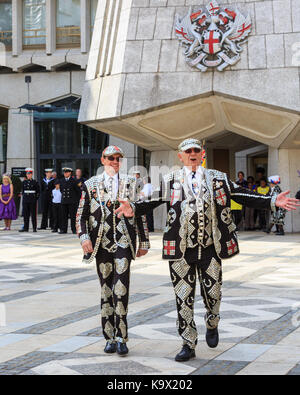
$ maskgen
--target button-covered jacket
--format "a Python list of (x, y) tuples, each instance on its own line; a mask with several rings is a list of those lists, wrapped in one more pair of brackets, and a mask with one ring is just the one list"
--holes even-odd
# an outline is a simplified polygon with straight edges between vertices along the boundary
[(23, 181), (22, 186), (23, 203), (36, 203), (39, 198), (40, 194), (40, 188), (39, 183), (35, 180), (27, 180), (27, 179)]
[(69, 180), (64, 179), (66, 178), (61, 178), (60, 181), (60, 188), (62, 195), (62, 199), (61, 203), (64, 204), (77, 204), (78, 202), (78, 193), (80, 193), (80, 189), (77, 184), (74, 178), (70, 177)]
[[(100, 175), (93, 177), (85, 182), (82, 187), (82, 192), (76, 218), (76, 227), (81, 243), (87, 240), (91, 240), (93, 245), (94, 250), (99, 248), (99, 246), (110, 247), (113, 243), (112, 235), (113, 217), (113, 204), (110, 200), (111, 198), (106, 188), (104, 173)], [(135, 260), (137, 244), (137, 234), (139, 239), (139, 248), (150, 249), (149, 234), (146, 220), (143, 215), (138, 218), (128, 218), (122, 217), (121, 219), (115, 218), (118, 235), (118, 242), (130, 247), (133, 258)], [(137, 200), (136, 178), (121, 174), (119, 176), (119, 196), (133, 202)]]
[[(163, 259), (172, 260), (181, 260), (186, 251), (189, 234), (195, 234), (190, 229), (191, 225), (197, 227), (197, 243), (205, 247), (213, 243), (218, 256), (222, 259), (229, 258), (239, 253), (238, 239), (235, 231), (236, 227), (232, 218), (230, 206), (231, 199), (240, 204), (258, 209), (270, 209), (275, 210), (275, 203), (276, 197), (265, 196), (246, 189), (231, 181), (226, 174), (216, 170), (205, 169), (203, 182), (204, 190), (202, 189), (195, 202), (195, 196), (188, 190), (185, 169), (181, 169), (165, 176), (160, 189), (153, 196), (151, 202), (134, 202), (135, 216), (143, 215), (164, 203), (167, 204), (168, 213), (166, 226), (163, 238)], [(197, 210), (198, 224), (189, 222), (187, 218), (194, 218), (187, 212), (192, 209)]]

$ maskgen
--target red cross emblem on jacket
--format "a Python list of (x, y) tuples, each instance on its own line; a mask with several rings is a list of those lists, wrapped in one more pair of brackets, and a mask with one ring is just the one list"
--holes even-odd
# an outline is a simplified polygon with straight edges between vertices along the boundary
[(173, 241), (164, 241), (164, 255), (170, 255), (168, 256), (175, 255), (175, 243), (177, 242)]

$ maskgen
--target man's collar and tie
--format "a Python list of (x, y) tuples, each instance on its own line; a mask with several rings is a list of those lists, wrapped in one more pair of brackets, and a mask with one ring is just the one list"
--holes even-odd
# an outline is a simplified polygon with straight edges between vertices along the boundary
[(194, 172), (191, 168), (187, 167), (184, 167), (188, 182), (188, 185), (190, 189), (193, 193), (195, 197), (197, 196), (200, 190), (200, 187), (202, 183), (202, 181), (204, 177), (204, 170), (202, 166), (198, 166), (198, 168)]
[(104, 175), (105, 185), (109, 194), (111, 199), (114, 200), (116, 200), (119, 186), (119, 175), (117, 172), (114, 176), (109, 175), (105, 170)]

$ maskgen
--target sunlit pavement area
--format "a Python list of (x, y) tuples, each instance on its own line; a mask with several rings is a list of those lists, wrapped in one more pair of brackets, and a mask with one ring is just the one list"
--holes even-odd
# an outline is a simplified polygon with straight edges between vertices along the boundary
[[(181, 347), (181, 339), (177, 336), (175, 298), (168, 271), (168, 263), (161, 260), (161, 233), (154, 233), (151, 237), (152, 248), (150, 254), (132, 263), (131, 292), (129, 311), (129, 356), (121, 358), (116, 354), (107, 356), (103, 351), (105, 344), (100, 325), (100, 288), (94, 264), (88, 267), (81, 263), (82, 254), (78, 239), (74, 234), (60, 235), (46, 231), (19, 233), (21, 221), (15, 221), (12, 232), (0, 231), (1, 258), (0, 263), (0, 374), (49, 375), (139, 374), (170, 375), (232, 375), (263, 374), (296, 375), (300, 373), (300, 234), (295, 234), (282, 237), (260, 232), (243, 232), (239, 233), (241, 253), (232, 259), (223, 261), (223, 301), (221, 306), (220, 343), (216, 349), (209, 349), (205, 342), (204, 309), (202, 301), (198, 295), (195, 311), (199, 334), (199, 343), (196, 350), (197, 358), (184, 364), (175, 362), (174, 357)], [(196, 294), (201, 295), (199, 287)]]

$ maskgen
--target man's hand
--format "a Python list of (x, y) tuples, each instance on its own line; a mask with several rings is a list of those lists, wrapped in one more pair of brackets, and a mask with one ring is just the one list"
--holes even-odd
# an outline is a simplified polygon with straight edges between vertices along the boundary
[(300, 206), (300, 201), (296, 199), (292, 198), (288, 198), (287, 195), (291, 192), (289, 191), (285, 191), (287, 192), (283, 192), (280, 194), (278, 196), (275, 203), (276, 206), (284, 209), (288, 211), (295, 210), (296, 210), (297, 207)]
[(128, 200), (123, 200), (119, 199), (120, 204), (121, 203), (120, 207), (116, 210), (115, 211), (116, 215), (117, 213), (118, 218), (121, 218), (122, 214), (123, 215), (126, 217), (132, 217), (134, 216), (134, 212)]
[(137, 252), (136, 257), (140, 257), (145, 255), (149, 252), (148, 251), (147, 249), (143, 249), (139, 248)]
[(87, 240), (82, 243), (82, 248), (85, 256), (86, 255), (89, 253), (93, 253), (93, 249), (92, 242), (89, 240)]

